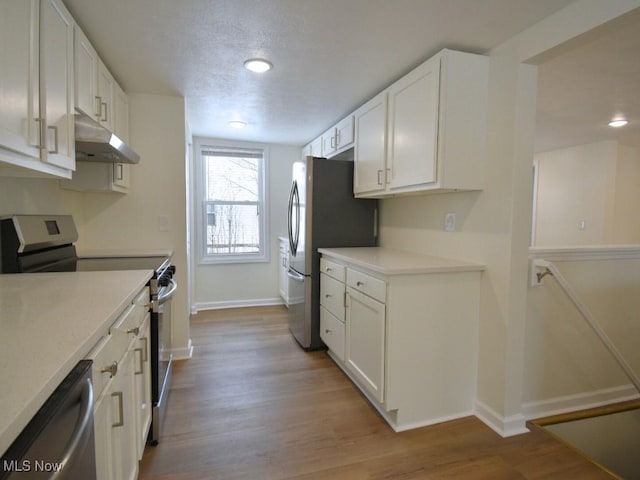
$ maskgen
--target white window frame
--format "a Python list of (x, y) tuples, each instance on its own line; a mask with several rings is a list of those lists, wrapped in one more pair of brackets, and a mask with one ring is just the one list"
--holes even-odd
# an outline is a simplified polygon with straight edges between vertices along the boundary
[[(269, 195), (267, 178), (269, 170), (269, 146), (265, 144), (206, 138), (195, 138), (195, 154), (197, 178), (196, 182), (196, 229), (198, 260), (199, 264), (263, 263), (270, 261), (269, 206)], [(214, 150), (218, 148), (232, 148), (258, 150), (262, 150), (263, 154), (262, 168), (260, 169), (258, 182), (260, 191), (259, 199), (260, 223), (260, 253), (225, 254), (208, 254), (206, 247), (207, 242), (206, 235), (206, 210), (205, 205), (209, 203), (205, 197), (206, 191), (206, 173), (205, 164), (202, 155), (202, 151), (207, 148)]]

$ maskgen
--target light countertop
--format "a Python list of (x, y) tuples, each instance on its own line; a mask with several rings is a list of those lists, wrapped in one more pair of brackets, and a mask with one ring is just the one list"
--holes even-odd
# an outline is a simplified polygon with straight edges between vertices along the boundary
[(379, 247), (350, 247), (346, 248), (321, 248), (317, 251), (324, 255), (385, 275), (421, 274), (428, 273), (448, 273), (482, 271), (486, 268), (483, 265), (465, 261), (420, 254)]
[(11, 274), (0, 275), (0, 454), (5, 451), (63, 379), (79, 361), (85, 357), (153, 275), (151, 270), (130, 271)]

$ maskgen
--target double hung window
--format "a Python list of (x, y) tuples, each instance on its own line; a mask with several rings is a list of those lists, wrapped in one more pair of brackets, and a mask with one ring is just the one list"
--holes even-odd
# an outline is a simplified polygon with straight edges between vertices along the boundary
[(228, 142), (202, 142), (198, 147), (201, 171), (201, 189), (202, 193), (201, 212), (201, 259), (205, 263), (259, 262), (268, 260), (266, 243), (267, 235), (267, 210), (265, 190), (265, 174), (267, 158), (267, 147), (232, 144)]

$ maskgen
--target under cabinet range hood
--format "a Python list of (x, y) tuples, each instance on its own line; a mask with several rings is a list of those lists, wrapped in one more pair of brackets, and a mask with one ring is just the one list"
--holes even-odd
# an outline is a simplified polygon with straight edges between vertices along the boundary
[(129, 147), (123, 140), (90, 117), (82, 112), (76, 111), (75, 116), (75, 139), (76, 161), (135, 164), (139, 163), (140, 158), (138, 154)]

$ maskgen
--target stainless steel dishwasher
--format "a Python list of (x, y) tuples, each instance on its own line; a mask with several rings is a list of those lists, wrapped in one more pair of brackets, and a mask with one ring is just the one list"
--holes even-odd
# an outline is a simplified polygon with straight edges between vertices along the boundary
[(96, 472), (93, 417), (93, 392), (91, 378), (91, 360), (82, 360), (72, 370), (47, 400), (2, 457), (0, 468), (0, 480), (10, 479), (15, 480), (96, 480)]

